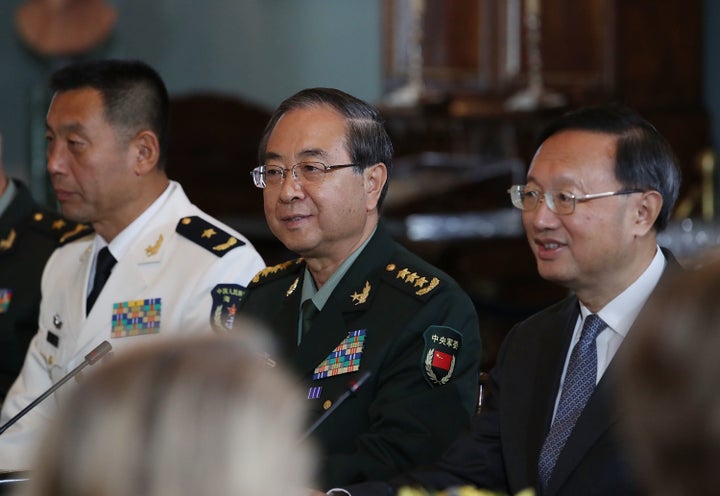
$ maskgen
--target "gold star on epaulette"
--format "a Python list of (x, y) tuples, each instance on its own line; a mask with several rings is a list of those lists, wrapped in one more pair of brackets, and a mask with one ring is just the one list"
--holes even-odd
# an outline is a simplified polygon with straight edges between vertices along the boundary
[(356, 292), (351, 295), (352, 301), (357, 305), (364, 304), (369, 296), (371, 288), (369, 281), (366, 281), (365, 285), (361, 293)]
[(80, 224), (76, 224), (63, 218), (58, 214), (54, 212), (46, 212), (39, 210), (32, 213), (28, 220), (30, 220), (32, 229), (38, 232), (61, 245), (78, 239), (92, 232), (92, 229), (88, 226)]
[[(439, 285), (440, 281), (437, 277), (432, 277), (429, 282), (427, 278), (416, 273), (407, 268), (402, 269), (397, 271), (395, 278), (400, 279), (409, 284), (414, 288), (420, 288), (414, 293), (418, 296), (422, 296), (428, 294)], [(388, 264), (385, 269), (389, 272), (393, 272), (396, 268), (396, 264)]]
[(216, 255), (221, 257), (235, 248), (245, 245), (245, 243), (230, 233), (224, 231), (221, 227), (214, 225), (209, 221), (199, 216), (189, 216), (181, 219), (176, 227), (176, 231), (186, 238)]
[(398, 272), (397, 276), (396, 277), (401, 279), (405, 279), (406, 276), (410, 273), (408, 269), (406, 268)]

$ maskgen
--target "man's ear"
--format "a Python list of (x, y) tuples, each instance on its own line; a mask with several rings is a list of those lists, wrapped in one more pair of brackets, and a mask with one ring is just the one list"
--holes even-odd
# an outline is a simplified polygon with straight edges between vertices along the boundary
[(383, 188), (387, 181), (387, 168), (385, 164), (380, 162), (366, 168), (364, 172), (364, 181), (367, 200), (366, 209), (371, 210), (377, 208), (378, 201), (382, 192)]
[(131, 146), (133, 147), (136, 158), (136, 162), (134, 166), (134, 171), (138, 176), (146, 174), (154, 170), (159, 160), (160, 153), (159, 142), (155, 133), (149, 130), (142, 130), (133, 138)]
[(662, 207), (663, 201), (661, 194), (657, 191), (651, 190), (640, 193), (642, 194), (640, 200), (637, 204), (636, 219), (637, 235), (642, 236), (652, 229), (659, 214)]

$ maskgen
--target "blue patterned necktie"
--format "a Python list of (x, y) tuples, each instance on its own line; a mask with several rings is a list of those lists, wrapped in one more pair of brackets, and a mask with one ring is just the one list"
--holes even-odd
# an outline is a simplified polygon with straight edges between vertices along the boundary
[(538, 467), (543, 488), (547, 487), (556, 462), (567, 440), (596, 385), (597, 365), (596, 339), (599, 333), (608, 326), (599, 316), (592, 314), (586, 317), (579, 340), (573, 349), (570, 358), (555, 418), (541, 450)]

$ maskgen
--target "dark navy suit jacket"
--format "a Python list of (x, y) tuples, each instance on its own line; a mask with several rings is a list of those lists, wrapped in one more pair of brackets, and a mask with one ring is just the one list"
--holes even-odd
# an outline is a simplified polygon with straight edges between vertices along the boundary
[[(504, 341), (495, 366), (490, 374), (490, 390), (481, 413), (475, 416), (470, 429), (449, 448), (437, 463), (405, 474), (387, 483), (370, 483), (348, 487), (353, 496), (391, 495), (399, 485), (417, 485), (437, 489), (465, 485), (472, 485), (513, 494), (529, 487), (535, 488), (537, 494), (557, 496), (598, 495), (633, 495), (641, 493), (631, 468), (631, 464), (617, 429), (622, 409), (614, 403), (617, 377), (617, 359), (613, 360), (601, 379), (583, 411), (558, 460), (548, 487), (544, 492), (540, 488), (537, 466), (541, 448), (550, 426), (562, 372), (579, 311), (578, 299), (572, 295), (514, 326)], [(679, 265), (670, 252), (662, 250), (669, 262), (662, 280), (668, 273), (679, 269)]]

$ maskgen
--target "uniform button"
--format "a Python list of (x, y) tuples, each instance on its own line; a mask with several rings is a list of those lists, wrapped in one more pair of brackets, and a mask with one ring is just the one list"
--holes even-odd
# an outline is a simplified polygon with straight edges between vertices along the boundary
[(333, 401), (327, 400), (323, 403), (323, 408), (324, 410), (328, 410), (331, 406)]

